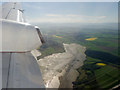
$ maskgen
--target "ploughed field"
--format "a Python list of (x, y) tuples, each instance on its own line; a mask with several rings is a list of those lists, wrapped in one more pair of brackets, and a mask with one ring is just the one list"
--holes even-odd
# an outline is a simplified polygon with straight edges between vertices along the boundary
[[(42, 57), (47, 56), (53, 54), (53, 53), (64, 52), (64, 49), (62, 43), (66, 43), (70, 44), (71, 43), (76, 43), (85, 46), (87, 49), (85, 53), (87, 55), (87, 59), (84, 61), (84, 65), (83, 66), (78, 68), (79, 75), (76, 80), (77, 81), (73, 81), (73, 87), (77, 89), (80, 88), (82, 89), (87, 88), (96, 88), (94, 89), (103, 88), (111, 88), (119, 84), (120, 80), (120, 72), (119, 74), (120, 67), (120, 63), (118, 53), (118, 39), (119, 41), (118, 35), (118, 31), (113, 29), (82, 29), (82, 30), (78, 28), (74, 30), (74, 28), (70, 28), (66, 29), (60, 29), (48, 31), (46, 30), (44, 33), (44, 28), (42, 32), (43, 32), (45, 39), (47, 42), (40, 50), (42, 54)], [(40, 58), (42, 58), (41, 57), (37, 57)], [(70, 76), (69, 78), (71, 78)]]

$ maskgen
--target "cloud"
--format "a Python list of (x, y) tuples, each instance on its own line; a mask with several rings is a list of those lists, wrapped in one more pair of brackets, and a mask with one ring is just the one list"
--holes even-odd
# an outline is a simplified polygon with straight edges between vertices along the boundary
[(70, 14), (65, 16), (72, 17), (80, 17), (80, 15)]
[(106, 16), (87, 16), (83, 15), (69, 14), (65, 15), (57, 14), (47, 14), (43, 16), (38, 18), (31, 18), (33, 19), (29, 22), (36, 23), (101, 23), (108, 22), (106, 20)]
[(62, 17), (64, 15), (56, 14), (47, 14), (44, 16), (55, 17)]
[(99, 16), (98, 18), (102, 19), (106, 18), (106, 16)]

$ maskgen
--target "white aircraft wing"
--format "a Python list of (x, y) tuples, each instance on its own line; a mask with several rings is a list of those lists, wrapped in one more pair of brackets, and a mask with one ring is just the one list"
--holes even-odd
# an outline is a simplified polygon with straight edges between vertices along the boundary
[(16, 21), (21, 22), (25, 22), (25, 20), (23, 14), (24, 10), (21, 9), (21, 7), (20, 3), (13, 2), (15, 3), (4, 3), (2, 6), (2, 18), (5, 19)]
[(23, 17), (23, 11), (21, 8), (20, 3), (16, 3), (10, 2), (8, 3), (4, 3), (2, 6), (2, 18), (0, 19), (0, 23), (2, 23), (2, 30), (0, 29), (2, 33), (2, 41), (0, 41), (1, 44), (2, 42), (2, 49), (0, 49), (0, 54), (2, 54), (2, 88), (45, 88), (39, 66), (36, 60), (31, 53), (32, 50), (37, 48), (37, 47), (41, 46), (44, 42), (39, 29), (38, 27), (30, 25), (31, 24), (26, 23), (24, 18)]

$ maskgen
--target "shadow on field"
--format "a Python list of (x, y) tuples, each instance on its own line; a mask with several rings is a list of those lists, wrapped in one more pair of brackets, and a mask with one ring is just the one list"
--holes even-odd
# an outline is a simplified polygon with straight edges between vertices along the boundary
[(115, 64), (120, 65), (119, 59), (120, 59), (119, 57), (118, 59), (118, 57), (109, 53), (104, 52), (100, 51), (90, 50), (86, 50), (85, 54), (90, 57), (97, 59), (99, 59), (106, 63), (111, 63)]

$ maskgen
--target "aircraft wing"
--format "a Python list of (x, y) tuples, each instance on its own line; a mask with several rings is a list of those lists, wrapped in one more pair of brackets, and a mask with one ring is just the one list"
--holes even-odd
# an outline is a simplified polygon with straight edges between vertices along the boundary
[(36, 61), (34, 57), (30, 54), (32, 53), (20, 53), (22, 54), (18, 53), (5, 53), (2, 55), (3, 63), (2, 65), (3, 67), (2, 71), (3, 70), (2, 74), (3, 72), (3, 80), (2, 85), (3, 83), (3, 88), (45, 88), (44, 85), (41, 74), (39, 67), (39, 66)]
[(21, 22), (25, 22), (25, 20), (23, 14), (24, 10), (21, 9), (21, 4), (17, 2), (13, 2), (15, 3), (4, 3), (2, 6), (2, 18), (5, 19), (16, 21)]
[(0, 23), (2, 23), (2, 41), (0, 41), (1, 44), (2, 42), (2, 50), (0, 50), (0, 54), (2, 54), (2, 88), (45, 88), (39, 66), (36, 60), (31, 53), (32, 50), (42, 45), (43, 41), (39, 28), (35, 26), (33, 26), (25, 22), (25, 20), (23, 17), (23, 11), (21, 8), (20, 3), (8, 2), (10, 3), (4, 3), (2, 6), (2, 18), (0, 19)]

